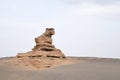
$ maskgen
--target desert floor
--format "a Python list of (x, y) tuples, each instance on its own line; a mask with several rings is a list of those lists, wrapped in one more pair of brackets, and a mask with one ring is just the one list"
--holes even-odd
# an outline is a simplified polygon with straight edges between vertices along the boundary
[[(61, 65), (56, 67), (52, 67), (47, 69), (37, 70), (26, 70), (22, 69), (14, 68), (8, 65), (4, 64), (0, 64), (0, 80), (120, 80), (120, 60), (118, 59), (114, 59), (92, 58), (79, 58), (75, 57), (72, 59), (77, 59), (77, 62), (70, 64)], [(2, 58), (1, 60), (3, 60)]]

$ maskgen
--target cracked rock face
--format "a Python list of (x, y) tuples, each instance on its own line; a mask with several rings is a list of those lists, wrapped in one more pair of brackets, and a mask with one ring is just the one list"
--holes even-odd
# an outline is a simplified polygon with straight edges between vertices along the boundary
[(65, 58), (65, 56), (61, 51), (60, 49), (55, 48), (55, 47), (52, 43), (52, 35), (56, 34), (55, 33), (54, 28), (46, 28), (45, 32), (41, 35), (35, 38), (35, 42), (36, 44), (32, 50), (33, 51), (31, 51), (24, 53), (18, 53), (17, 56), (18, 58), (25, 57), (45, 57), (60, 58)]
[(53, 51), (57, 49), (55, 48), (53, 44), (52, 46), (52, 38), (51, 38), (53, 34), (54, 36), (55, 32), (53, 28), (46, 28), (46, 30), (42, 35), (37, 37), (36, 39), (35, 37), (36, 46), (31, 50), (36, 51)]

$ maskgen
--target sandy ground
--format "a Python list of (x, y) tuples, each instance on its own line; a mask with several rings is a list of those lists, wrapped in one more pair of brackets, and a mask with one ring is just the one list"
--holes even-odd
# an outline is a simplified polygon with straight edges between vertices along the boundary
[(54, 67), (53, 67), (46, 69), (41, 69), (43, 70), (38, 69), (34, 70), (34, 69), (29, 70), (28, 68), (28, 70), (16, 68), (9, 66), (7, 65), (9, 64), (2, 64), (1, 62), (0, 67), (0, 80), (120, 80), (120, 60), (118, 59), (109, 59), (93, 58), (71, 58), (74, 59), (72, 60), (77, 59), (77, 62), (71, 63), (72, 64), (68, 64), (62, 65), (64, 64)]

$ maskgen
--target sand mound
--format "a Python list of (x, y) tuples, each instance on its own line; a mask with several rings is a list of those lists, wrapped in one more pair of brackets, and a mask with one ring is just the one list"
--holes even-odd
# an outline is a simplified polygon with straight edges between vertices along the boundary
[(17, 57), (14, 58), (1, 60), (0, 63), (0, 64), (4, 65), (2, 64), (7, 65), (11, 67), (16, 68), (28, 70), (32, 70), (35, 69), (33, 70), (38, 69), (44, 69), (48, 68), (62, 65), (69, 64), (76, 62), (75, 60), (71, 59), (65, 59), (51, 58), (28, 58), (30, 57), (22, 58), (15, 58)]

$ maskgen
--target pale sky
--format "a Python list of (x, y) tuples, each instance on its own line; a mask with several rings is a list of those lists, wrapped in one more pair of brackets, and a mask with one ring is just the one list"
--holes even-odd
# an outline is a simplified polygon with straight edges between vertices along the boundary
[(61, 49), (63, 53), (68, 56), (72, 56), (103, 57), (116, 58), (120, 58), (120, 0), (18, 0), (0, 0), (0, 40), (0, 57), (11, 56), (15, 56), (17, 53), (30, 51), (34, 46), (35, 45), (34, 38), (40, 35), (44, 32), (46, 27), (51, 27), (55, 28), (56, 33), (53, 37), (53, 43), (56, 47), (57, 48)]

